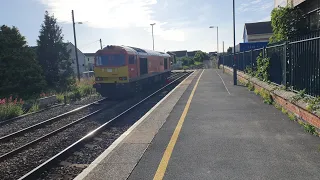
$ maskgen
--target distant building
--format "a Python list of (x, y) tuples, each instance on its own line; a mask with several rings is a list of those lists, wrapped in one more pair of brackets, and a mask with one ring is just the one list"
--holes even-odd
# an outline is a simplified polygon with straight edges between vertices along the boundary
[(187, 57), (188, 55), (187, 54), (187, 50), (182, 50), (184, 51), (168, 51), (171, 53), (175, 54), (175, 57), (178, 58)]
[(95, 53), (84, 53), (86, 61), (85, 59), (85, 70), (88, 71), (93, 71), (94, 63)]
[[(77, 74), (77, 65), (76, 61), (75, 46), (70, 42), (66, 43), (67, 45), (67, 50), (70, 51), (70, 58), (72, 61), (72, 65), (71, 65), (76, 76)], [(86, 71), (85, 68), (85, 55), (78, 49), (77, 50), (78, 56), (79, 68), (79, 72), (81, 76), (83, 72)]]
[(243, 36), (243, 41), (244, 43), (253, 42), (268, 42), (273, 33), (272, 30), (271, 21), (267, 21), (265, 22), (246, 23), (245, 22)]
[(217, 52), (209, 52), (208, 55), (211, 56), (217, 56)]
[[(70, 53), (69, 55), (72, 62), (72, 64), (71, 66), (73, 70), (75, 75), (77, 75), (77, 66), (75, 52), (75, 46), (70, 42), (66, 42), (68, 43), (63, 43), (67, 45), (67, 51), (70, 51)], [(85, 55), (78, 49), (77, 48), (78, 56), (79, 66), (80, 76), (85, 70)], [(36, 54), (37, 47), (38, 46), (29, 46)]]

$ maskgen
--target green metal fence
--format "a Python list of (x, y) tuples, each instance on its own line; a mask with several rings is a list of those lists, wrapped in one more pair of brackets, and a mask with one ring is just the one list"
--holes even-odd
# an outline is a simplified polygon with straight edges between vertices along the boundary
[(264, 57), (270, 57), (269, 80), (274, 83), (284, 85), (290, 89), (294, 91), (299, 91), (305, 89), (307, 94), (314, 96), (320, 96), (320, 54), (319, 56), (320, 48), (320, 36), (311, 38), (297, 41), (290, 41), (282, 44), (272, 45), (262, 49), (257, 49), (249, 51), (237, 53), (235, 55), (231, 54), (223, 56), (220, 55), (219, 64), (223, 64), (232, 68), (235, 63), (237, 69), (241, 71), (245, 71), (246, 67), (249, 67), (256, 71), (257, 65), (256, 60), (260, 53), (262, 53)]

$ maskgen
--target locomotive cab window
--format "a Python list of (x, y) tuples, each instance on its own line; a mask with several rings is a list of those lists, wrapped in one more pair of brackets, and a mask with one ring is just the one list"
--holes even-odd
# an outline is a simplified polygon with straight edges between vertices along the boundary
[(135, 60), (134, 56), (129, 56), (129, 64), (135, 64)]

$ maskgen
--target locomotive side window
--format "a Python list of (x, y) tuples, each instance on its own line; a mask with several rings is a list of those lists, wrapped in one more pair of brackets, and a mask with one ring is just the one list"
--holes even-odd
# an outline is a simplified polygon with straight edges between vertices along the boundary
[(129, 64), (135, 64), (135, 60), (134, 56), (129, 56)]

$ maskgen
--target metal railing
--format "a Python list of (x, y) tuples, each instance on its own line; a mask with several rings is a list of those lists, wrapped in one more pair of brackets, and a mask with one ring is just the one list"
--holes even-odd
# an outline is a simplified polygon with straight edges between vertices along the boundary
[[(320, 96), (320, 36), (314, 37), (297, 41), (290, 41), (280, 44), (268, 46), (262, 49), (257, 49), (249, 51), (236, 53), (235, 56), (236, 68), (241, 71), (245, 71), (246, 67), (251, 68), (254, 72), (257, 68), (257, 60), (256, 60), (260, 53), (262, 53), (264, 57), (270, 57), (269, 76), (270, 81), (279, 85), (281, 84), (294, 91), (299, 91), (305, 89), (307, 94), (314, 96)], [(228, 54), (230, 55), (220, 56), (219, 63), (232, 68), (234, 55), (232, 54)]]

